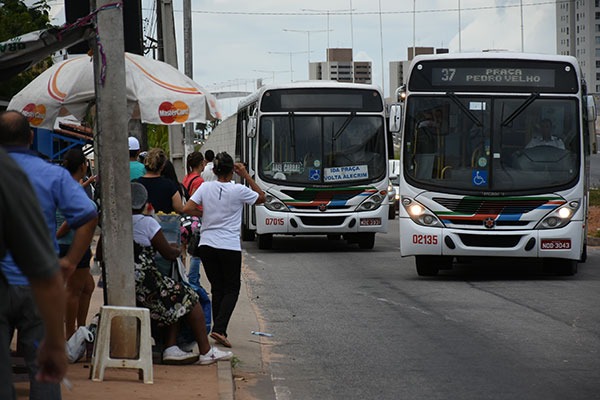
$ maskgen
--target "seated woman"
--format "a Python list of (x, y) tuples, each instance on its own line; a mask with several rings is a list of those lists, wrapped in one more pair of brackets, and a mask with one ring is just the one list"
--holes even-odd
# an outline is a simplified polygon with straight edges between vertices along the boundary
[[(185, 364), (198, 362), (203, 365), (211, 364), (219, 360), (226, 360), (232, 358), (232, 353), (210, 346), (206, 330), (205, 319), (197, 294), (188, 286), (161, 274), (155, 265), (154, 256), (157, 250), (165, 259), (174, 260), (180, 255), (180, 249), (174, 245), (169, 244), (162, 231), (160, 225), (153, 217), (142, 214), (147, 205), (147, 189), (140, 183), (132, 182), (131, 184), (136, 293), (136, 302), (139, 307), (149, 308), (151, 318), (161, 326), (167, 328), (164, 342), (163, 363), (168, 364)], [(190, 326), (200, 354), (183, 351), (177, 344), (177, 338), (179, 323), (182, 319)]]

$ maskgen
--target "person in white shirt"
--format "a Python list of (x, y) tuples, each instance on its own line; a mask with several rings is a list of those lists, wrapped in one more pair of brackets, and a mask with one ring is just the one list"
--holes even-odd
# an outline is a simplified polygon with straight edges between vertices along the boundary
[[(214, 181), (204, 182), (191, 196), (184, 208), (184, 214), (202, 216), (199, 253), (207, 277), (211, 285), (213, 323), (212, 338), (225, 347), (232, 347), (227, 337), (227, 327), (238, 299), (241, 283), (241, 261), (242, 257), (240, 239), (241, 218), (244, 205), (260, 204), (265, 201), (265, 194), (251, 177), (242, 163), (235, 163), (229, 154), (221, 152), (214, 159), (214, 171), (218, 179)], [(247, 182), (250, 187), (232, 182), (234, 172)], [(202, 211), (198, 210), (197, 205), (202, 205)]]
[(213, 151), (209, 149), (205, 152), (204, 157), (206, 163), (203, 170), (201, 174), (202, 179), (206, 182), (211, 181), (217, 181), (217, 175), (213, 172), (214, 165), (214, 161), (215, 155)]
[(540, 135), (532, 137), (531, 141), (527, 144), (525, 148), (529, 148), (541, 146), (550, 146), (565, 150), (564, 142), (558, 137), (552, 134), (552, 122), (548, 119), (543, 119), (540, 124)]

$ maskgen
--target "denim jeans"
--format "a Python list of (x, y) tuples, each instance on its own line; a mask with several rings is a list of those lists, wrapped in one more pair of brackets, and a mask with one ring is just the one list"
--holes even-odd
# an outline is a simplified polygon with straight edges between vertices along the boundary
[(198, 291), (200, 287), (200, 276), (201, 278), (200, 266), (201, 262), (200, 257), (196, 257), (192, 256), (191, 258), (189, 270), (188, 275), (188, 280), (190, 284), (194, 290)]

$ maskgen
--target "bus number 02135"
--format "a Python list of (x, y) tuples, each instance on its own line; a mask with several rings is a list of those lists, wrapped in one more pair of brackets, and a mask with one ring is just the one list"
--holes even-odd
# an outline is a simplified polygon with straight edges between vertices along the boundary
[(431, 235), (415, 234), (412, 236), (412, 240), (413, 244), (426, 245), (437, 245), (438, 243), (438, 239), (437, 235)]

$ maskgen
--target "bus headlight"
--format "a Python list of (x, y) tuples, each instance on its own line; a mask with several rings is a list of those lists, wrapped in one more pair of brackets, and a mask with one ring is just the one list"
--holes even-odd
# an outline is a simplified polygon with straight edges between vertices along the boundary
[(287, 212), (289, 211), (288, 207), (280, 200), (274, 196), (268, 193), (266, 195), (266, 199), (264, 203), (264, 206), (268, 209), (272, 211)]
[(364, 201), (357, 207), (357, 211), (372, 211), (378, 209), (381, 205), (385, 198), (387, 194), (383, 195), (379, 193), (377, 193), (369, 197)]
[(572, 218), (575, 214), (579, 207), (580, 203), (579, 201), (572, 201), (560, 207), (559, 207), (551, 212), (543, 218), (536, 228), (539, 229), (551, 229), (560, 228), (566, 225), (570, 222)]
[(406, 197), (402, 197), (401, 202), (407, 213), (413, 222), (423, 226), (432, 227), (443, 227), (443, 225), (436, 215), (422, 204), (418, 202), (413, 199)]

